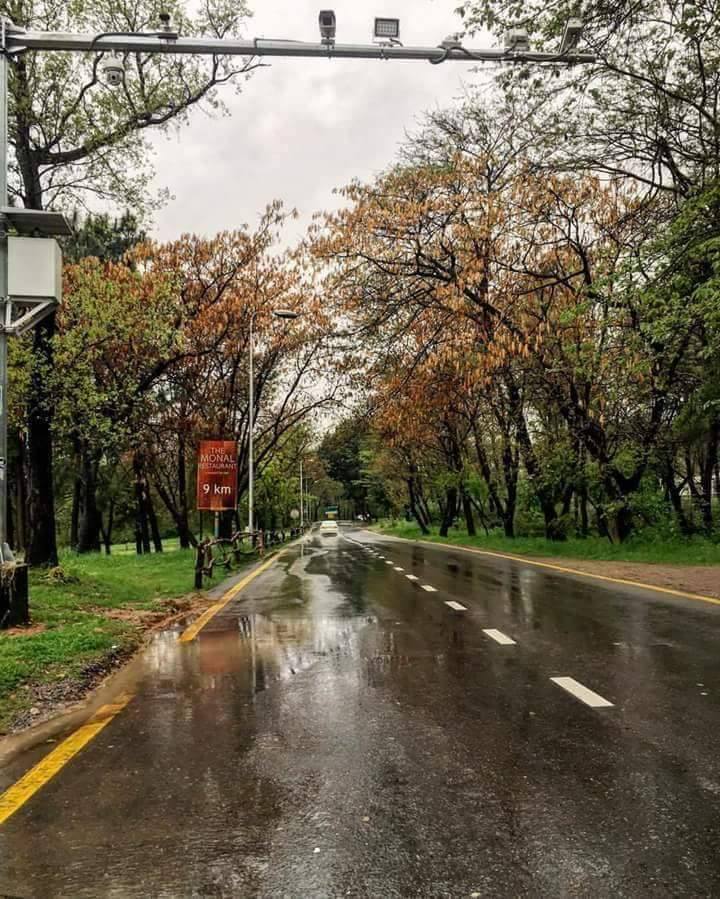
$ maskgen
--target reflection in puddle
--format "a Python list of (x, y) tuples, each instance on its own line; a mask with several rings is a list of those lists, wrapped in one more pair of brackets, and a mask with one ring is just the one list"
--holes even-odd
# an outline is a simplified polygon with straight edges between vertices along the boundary
[(284, 680), (306, 670), (321, 660), (359, 656), (359, 633), (371, 623), (375, 622), (374, 618), (319, 617), (303, 618), (255, 614), (242, 616), (238, 621), (240, 651), (249, 662), (254, 673), (253, 690), (264, 689), (270, 681)]

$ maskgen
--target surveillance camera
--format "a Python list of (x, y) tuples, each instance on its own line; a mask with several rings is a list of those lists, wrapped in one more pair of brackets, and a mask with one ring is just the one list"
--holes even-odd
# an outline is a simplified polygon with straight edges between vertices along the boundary
[(120, 56), (113, 54), (100, 62), (100, 70), (105, 83), (112, 87), (120, 86), (124, 82), (125, 70), (124, 62)]
[(320, 11), (319, 18), (319, 24), (321, 36), (323, 43), (334, 43), (336, 35), (336, 14), (331, 10)]
[(441, 42), (439, 46), (446, 50), (453, 50), (462, 49), (462, 44), (461, 35), (456, 33), (449, 35)]
[(507, 52), (526, 53), (530, 51), (530, 45), (528, 33), (523, 29), (516, 28), (505, 33), (505, 48)]
[(179, 36), (179, 33), (177, 29), (173, 28), (170, 14), (167, 12), (161, 12), (159, 16), (160, 24), (160, 29), (157, 36), (161, 39), (169, 42), (173, 42), (177, 40)]
[(560, 53), (565, 54), (576, 49), (583, 32), (583, 20), (573, 17), (568, 20), (566, 24), (561, 42)]

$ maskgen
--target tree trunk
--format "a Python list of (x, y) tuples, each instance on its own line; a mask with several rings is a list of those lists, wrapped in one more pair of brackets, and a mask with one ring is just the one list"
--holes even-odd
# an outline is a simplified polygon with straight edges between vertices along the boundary
[(457, 487), (448, 487), (446, 493), (446, 502), (443, 511), (443, 516), (440, 531), (440, 536), (444, 537), (448, 536), (449, 530), (452, 525), (457, 511), (458, 494)]
[(538, 491), (538, 497), (540, 501), (545, 523), (545, 538), (552, 541), (565, 541), (567, 537), (557, 515), (554, 501), (549, 497), (547, 491)]
[(711, 424), (706, 443), (704, 457), (701, 464), (701, 498), (700, 502), (704, 529), (707, 535), (712, 535), (714, 524), (712, 506), (713, 482), (713, 472), (716, 468), (718, 457), (718, 450), (720, 443), (720, 419), (715, 419)]
[(607, 535), (611, 543), (617, 544), (622, 543), (630, 536), (633, 526), (632, 513), (627, 503), (626, 497), (619, 494), (616, 488), (616, 484), (608, 474), (605, 478), (605, 489), (610, 498), (614, 500), (611, 511), (605, 513), (605, 523), (607, 530)]
[(144, 494), (147, 512), (147, 517), (150, 525), (154, 549), (156, 553), (163, 553), (163, 548), (162, 539), (160, 533), (157, 516), (155, 511), (149, 484), (146, 478), (144, 481)]
[(693, 535), (694, 529), (688, 520), (683, 507), (681, 490), (676, 483), (674, 470), (669, 462), (667, 460), (663, 466), (662, 479), (670, 502), (674, 510), (677, 522), (681, 532), (685, 536)]
[(142, 464), (139, 455), (135, 454), (133, 458), (134, 483), (136, 514), (135, 528), (136, 548), (138, 554), (150, 554), (150, 536), (144, 491), (145, 485), (142, 468)]
[(481, 524), (485, 532), (486, 536), (489, 536), (489, 531), (485, 509), (481, 501), (479, 501), (472, 497), (469, 498), (478, 515)]
[(490, 503), (497, 515), (502, 520), (505, 516), (505, 510), (501, 501), (495, 481), (492, 475), (492, 471), (476, 425), (474, 422), (473, 427), (473, 432), (474, 440), (480, 471), (487, 486)]
[(517, 486), (519, 470), (519, 463), (517, 450), (512, 447), (511, 442), (506, 435), (503, 451), (503, 466), (506, 491), (506, 499), (505, 506), (502, 510), (502, 519), (505, 537), (515, 538), (514, 522), (517, 500)]
[(189, 524), (189, 513), (187, 491), (187, 475), (185, 441), (183, 437), (180, 436), (178, 450), (178, 469), (177, 473), (178, 483), (179, 511), (179, 522), (177, 523), (181, 548), (187, 548), (196, 546), (197, 542), (194, 536), (191, 532)]
[(102, 536), (105, 549), (106, 555), (111, 555), (112, 535), (114, 520), (114, 516), (116, 501), (112, 496), (109, 503), (108, 516), (108, 521), (107, 528), (103, 527), (102, 520), (102, 515), (100, 518), (100, 523)]
[(542, 485), (542, 471), (533, 447), (522, 405), (522, 399), (520, 391), (511, 375), (506, 380), (512, 415), (516, 430), (518, 441), (527, 473), (533, 485), (543, 513), (545, 524), (545, 538), (553, 541), (564, 540), (566, 536), (559, 525), (553, 496), (549, 490)]
[(476, 530), (473, 516), (472, 505), (469, 497), (463, 489), (462, 500), (463, 508), (468, 536), (475, 537), (477, 533)]
[(57, 566), (58, 558), (55, 525), (55, 511), (53, 465), (52, 415), (47, 387), (47, 372), (52, 365), (52, 352), (51, 343), (55, 330), (55, 317), (53, 313), (36, 327), (34, 338), (34, 355), (28, 406), (28, 453), (29, 485), (28, 508), (29, 538), (26, 556), (27, 562), (32, 566)]
[[(164, 486), (156, 479), (154, 482), (155, 488), (163, 503), (172, 517), (178, 533), (181, 548), (197, 547), (197, 539), (190, 528), (189, 519), (189, 515), (187, 507), (177, 506)], [(202, 538), (202, 527), (201, 529), (201, 540)]]
[(80, 477), (76, 476), (74, 480), (73, 496), (71, 512), (70, 533), (70, 547), (76, 549), (79, 542), (79, 531), (80, 507), (82, 492), (82, 482)]
[(424, 519), (424, 517), (418, 505), (415, 493), (413, 477), (407, 479), (410, 512), (417, 522), (423, 535), (428, 535), (429, 531)]
[(83, 447), (80, 455), (81, 467), (81, 495), (77, 550), (80, 553), (99, 552), (101, 547), (100, 537), (101, 531), (101, 524), (97, 501), (96, 464), (87, 447)]

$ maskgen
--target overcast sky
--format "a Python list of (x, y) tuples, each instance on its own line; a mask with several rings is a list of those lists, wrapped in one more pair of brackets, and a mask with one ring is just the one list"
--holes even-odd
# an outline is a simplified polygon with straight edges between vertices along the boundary
[[(224, 93), (232, 115), (228, 118), (210, 118), (197, 110), (180, 133), (155, 138), (158, 187), (167, 187), (174, 198), (156, 216), (157, 237), (172, 240), (186, 230), (208, 235), (246, 223), (254, 224), (267, 203), (278, 197), (299, 210), (302, 219), (294, 226), (296, 235), (304, 230), (313, 212), (336, 204), (331, 191), (357, 177), (366, 179), (389, 165), (406, 130), (412, 130), (425, 109), (447, 106), (462, 93), (463, 83), (475, 78), (463, 63), (435, 66), (422, 62), (382, 62), (355, 60), (273, 60), (270, 68), (258, 70), (239, 97), (229, 90)], [(324, 1), (338, 13), (338, 42), (370, 42), (374, 15), (401, 17), (403, 43), (435, 46), (449, 33), (460, 31), (461, 23), (453, 11), (458, 0), (334, 0)], [(255, 12), (246, 36), (318, 40), (319, 0), (250, 0)]]

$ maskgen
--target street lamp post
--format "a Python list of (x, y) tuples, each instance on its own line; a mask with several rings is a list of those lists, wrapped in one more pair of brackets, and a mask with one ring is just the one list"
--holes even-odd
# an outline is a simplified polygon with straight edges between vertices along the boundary
[[(254, 532), (254, 426), (255, 422), (254, 407), (255, 398), (254, 379), (254, 327), (257, 310), (255, 310), (250, 317), (249, 334), (249, 378), (248, 447), (248, 531), (251, 536)], [(299, 313), (289, 310), (279, 309), (273, 311), (273, 316), (279, 319), (293, 320), (299, 317)]]
[(249, 378), (248, 447), (248, 530), (250, 541), (254, 532), (254, 324), (256, 312), (253, 312), (250, 318), (249, 335)]
[(301, 533), (305, 532), (304, 531), (304, 497), (303, 474), (303, 461), (301, 457), (300, 464), (300, 525)]

